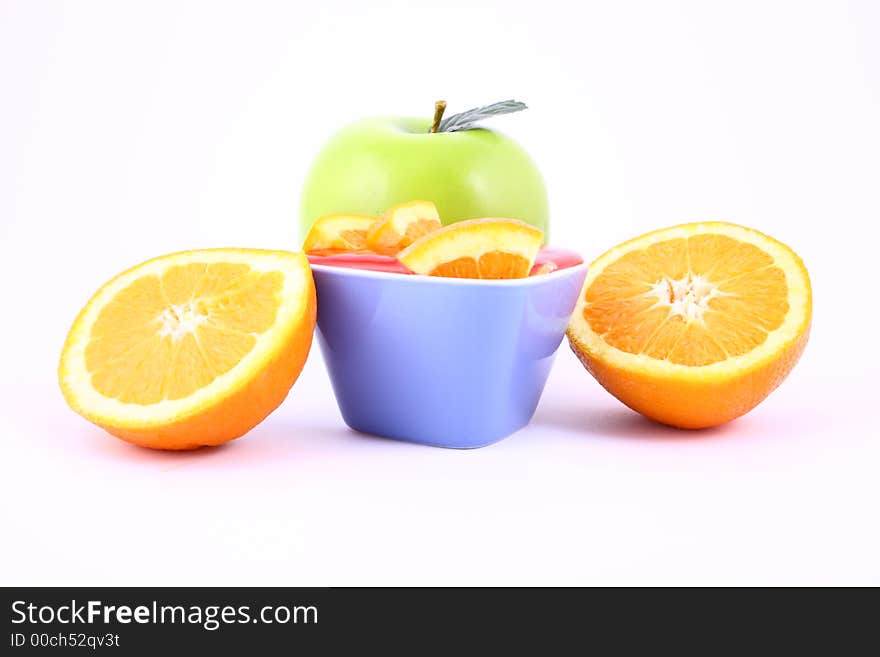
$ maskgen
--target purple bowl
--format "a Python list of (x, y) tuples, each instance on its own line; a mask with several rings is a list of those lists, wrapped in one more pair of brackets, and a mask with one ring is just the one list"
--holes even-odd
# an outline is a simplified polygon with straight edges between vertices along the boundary
[(318, 339), (344, 421), (355, 431), (442, 447), (471, 448), (492, 444), (526, 425), (533, 415), (582, 286), (587, 267), (583, 264), (524, 279), (489, 281), (407, 275), (312, 264), (318, 299)]

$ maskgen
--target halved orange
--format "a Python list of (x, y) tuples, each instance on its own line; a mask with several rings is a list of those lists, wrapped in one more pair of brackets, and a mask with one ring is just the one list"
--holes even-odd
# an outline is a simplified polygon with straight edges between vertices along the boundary
[(187, 449), (222, 443), (245, 434), (281, 403), (301, 371), (310, 348), (316, 314), (315, 290), (308, 262), (302, 253), (243, 249), (216, 249), (178, 253), (149, 260), (113, 278), (92, 297), (75, 321), (64, 345), (59, 367), (59, 383), (70, 408), (117, 437), (142, 446), (165, 449)]
[(749, 412), (783, 381), (800, 357), (808, 338), (812, 306), (809, 276), (801, 259), (787, 246), (755, 230), (728, 223), (714, 222), (686, 224), (653, 232), (611, 249), (591, 265), (568, 330), (570, 344), (585, 366), (606, 389), (631, 408), (655, 420), (682, 428), (704, 428), (721, 424)]
[(421, 201), (417, 200), (398, 205), (388, 210), (368, 231), (366, 239), (367, 248), (377, 253), (388, 255), (394, 255), (421, 237), (442, 227), (436, 206), (431, 201)]
[(321, 217), (314, 222), (303, 244), (303, 249), (306, 253), (325, 252), (346, 252), (367, 250), (366, 243), (367, 233), (371, 226), (377, 221), (377, 217), (355, 214), (334, 214)]
[(457, 222), (423, 236), (398, 254), (398, 260), (415, 273), (434, 276), (482, 279), (502, 279), (523, 278), (528, 276), (543, 239), (542, 231), (527, 223), (513, 219), (485, 218)]

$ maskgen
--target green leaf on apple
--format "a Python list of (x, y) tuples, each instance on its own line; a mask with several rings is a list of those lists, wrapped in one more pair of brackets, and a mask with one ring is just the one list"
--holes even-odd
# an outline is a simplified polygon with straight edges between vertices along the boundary
[(527, 109), (527, 104), (514, 100), (505, 100), (462, 112), (443, 119), (439, 122), (438, 132), (456, 132), (475, 128), (477, 123), (485, 119), (495, 116), (517, 112)]

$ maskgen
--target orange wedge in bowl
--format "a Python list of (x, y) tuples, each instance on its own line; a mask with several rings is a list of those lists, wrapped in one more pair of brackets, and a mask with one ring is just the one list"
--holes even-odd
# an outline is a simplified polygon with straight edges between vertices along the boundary
[(397, 259), (415, 273), (432, 276), (478, 279), (511, 279), (528, 277), (543, 239), (543, 231), (522, 221), (511, 219), (484, 218), (457, 222), (423, 236), (398, 253)]
[(558, 270), (559, 266), (552, 262), (545, 262), (538, 265), (534, 265), (530, 273), (531, 276), (538, 276), (552, 273)]
[(333, 214), (321, 217), (314, 222), (303, 244), (303, 249), (306, 253), (363, 251), (367, 249), (366, 241), (368, 231), (378, 219), (372, 216), (355, 214)]
[(115, 277), (98, 290), (77, 317), (67, 337), (60, 360), (59, 379), (63, 395), (72, 409), (117, 437), (144, 447), (179, 450), (223, 443), (247, 433), (282, 402), (301, 371), (310, 348), (316, 315), (315, 289), (309, 266), (304, 254), (250, 249), (214, 249), (179, 253), (150, 260)]
[(633, 409), (654, 420), (682, 428), (704, 428), (718, 425), (747, 413), (771, 393), (793, 369), (808, 340), (812, 306), (810, 280), (803, 262), (789, 247), (757, 231), (730, 223), (711, 222), (687, 224), (652, 232), (613, 248), (591, 264), (568, 330), (571, 347), (589, 371), (612, 394)]
[(395, 206), (386, 212), (382, 218), (374, 223), (368, 231), (366, 239), (367, 248), (377, 253), (388, 255), (394, 255), (421, 237), (442, 227), (436, 206), (431, 202), (417, 200)]

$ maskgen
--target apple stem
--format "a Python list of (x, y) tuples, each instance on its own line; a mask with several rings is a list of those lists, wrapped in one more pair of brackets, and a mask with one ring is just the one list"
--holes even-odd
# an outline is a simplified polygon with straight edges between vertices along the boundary
[(446, 108), (446, 100), (439, 100), (435, 102), (435, 107), (433, 120), (430, 132), (434, 133), (438, 132), (442, 118)]

